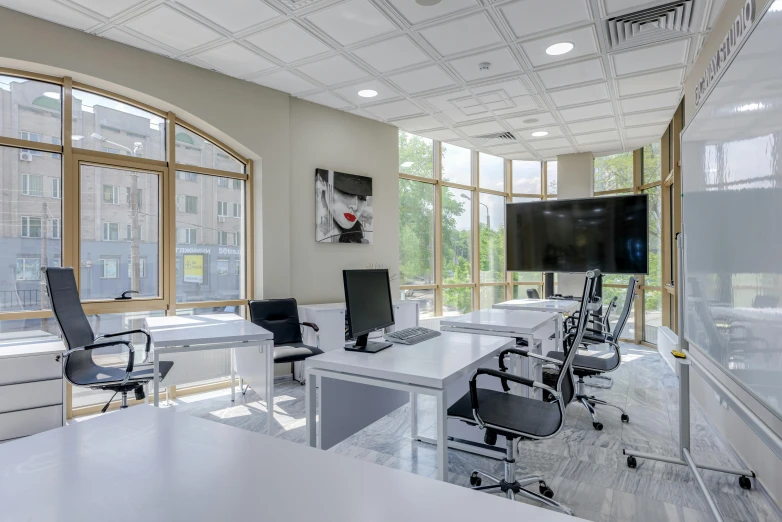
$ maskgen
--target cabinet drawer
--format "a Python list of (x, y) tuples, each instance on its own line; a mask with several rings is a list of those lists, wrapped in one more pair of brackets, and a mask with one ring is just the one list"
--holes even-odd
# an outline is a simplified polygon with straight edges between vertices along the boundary
[(6, 413), (0, 414), (0, 440), (4, 440), (17, 438), (35, 434), (62, 426), (62, 405), (56, 405), (47, 407)]
[(45, 355), (37, 355), (5, 358), (0, 360), (0, 385), (14, 384), (27, 382), (62, 378), (62, 370), (61, 355), (47, 354)]
[(55, 379), (43, 381), (33, 382), (0, 386), (0, 413), (37, 408), (54, 405), (62, 404), (63, 400), (62, 393), (62, 379)]

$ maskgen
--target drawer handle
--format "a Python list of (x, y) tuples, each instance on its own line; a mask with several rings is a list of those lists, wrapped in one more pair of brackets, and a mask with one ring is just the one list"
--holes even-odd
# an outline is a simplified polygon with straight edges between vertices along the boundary
[(60, 354), (59, 356), (58, 354), (55, 358), (56, 363), (57, 362), (60, 362), (61, 358)]

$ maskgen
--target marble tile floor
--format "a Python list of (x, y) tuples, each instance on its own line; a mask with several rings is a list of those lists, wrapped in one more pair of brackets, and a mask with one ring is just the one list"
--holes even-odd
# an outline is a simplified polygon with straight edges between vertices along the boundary
[[(617, 522), (705, 522), (712, 519), (690, 472), (684, 467), (638, 459), (637, 469), (628, 469), (622, 448), (678, 456), (678, 382), (673, 373), (655, 350), (628, 344), (623, 346), (623, 364), (613, 373), (614, 385), (610, 390), (588, 388), (597, 396), (626, 408), (630, 416), (628, 425), (620, 421), (619, 412), (612, 408), (597, 408), (604, 431), (594, 431), (589, 413), (579, 403), (568, 406), (566, 425), (556, 437), (548, 440), (519, 443), (518, 475), (541, 474), (555, 493), (555, 499), (571, 507), (579, 517), (594, 521)], [(409, 408), (407, 404), (329, 450), (342, 455), (425, 476), (436, 476), (437, 459), (434, 446), (409, 439)], [(181, 412), (244, 429), (266, 433), (266, 404), (251, 390), (231, 405), (229, 389), (178, 398), (167, 405)], [(714, 472), (704, 472), (703, 477), (727, 522), (782, 521), (782, 513), (755, 480), (751, 492), (739, 488), (737, 478)], [(277, 382), (274, 404), (275, 436), (298, 443), (306, 442), (304, 387), (293, 381)], [(741, 466), (739, 458), (708, 421), (699, 407), (693, 403), (691, 422), (693, 455), (697, 460), (726, 465)], [(449, 454), (449, 482), (467, 487), (470, 470), (478, 469), (501, 476), (501, 461), (452, 450)], [(422, 396), (419, 400), (419, 430), (422, 435), (434, 437), (434, 404)]]

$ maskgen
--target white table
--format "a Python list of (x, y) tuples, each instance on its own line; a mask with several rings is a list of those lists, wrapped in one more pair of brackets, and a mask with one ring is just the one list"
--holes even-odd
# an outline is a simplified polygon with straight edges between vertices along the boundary
[(264, 390), (267, 403), (269, 435), (273, 435), (273, 390), (274, 376), (273, 333), (234, 314), (210, 314), (204, 315), (153, 317), (145, 319), (145, 325), (152, 338), (154, 371), (153, 386), (154, 405), (159, 407), (159, 363), (161, 355), (180, 352), (190, 352), (206, 350), (231, 349), (231, 401), (235, 401), (236, 348), (241, 348), (243, 352), (258, 350), (263, 369), (258, 378), (261, 382), (252, 382), (247, 375), (243, 375), (258, 393)]
[[(347, 522), (430, 522), (440, 520), (472, 522), (480, 520), (554, 522), (585, 522), (552, 511), (389, 468), (322, 451), (168, 410), (138, 406), (0, 445), (0, 518), (11, 521), (82, 522), (134, 522), (142, 519), (149, 522), (240, 520), (311, 522), (319, 520)], [(128, 484), (143, 488), (143, 494), (128, 489)]]
[[(545, 337), (540, 333), (548, 331), (547, 327), (553, 325), (555, 329), (555, 343), (558, 342), (558, 321), (562, 314), (555, 313), (488, 308), (453, 317), (443, 318), (440, 323), (442, 331), (458, 332), (527, 340), (527, 349), (542, 356), (542, 351), (537, 348)], [(532, 363), (526, 358), (517, 362), (518, 356), (509, 358), (516, 367), (514, 372), (538, 382), (542, 382), (542, 363)], [(539, 398), (540, 390), (532, 391), (516, 383), (511, 383), (511, 389), (514, 393), (526, 396)]]
[[(494, 355), (503, 349), (514, 345), (513, 339), (449, 332), (443, 332), (441, 336), (413, 345), (396, 344), (386, 350), (373, 354), (339, 350), (309, 358), (306, 362), (306, 381), (307, 439), (310, 446), (319, 447), (316, 423), (316, 378), (329, 378), (397, 390), (410, 393), (411, 403), (411, 437), (437, 444), (438, 464), (438, 477), (444, 481), (447, 476), (448, 447), (446, 436), (448, 398), (446, 389), (452, 384), (466, 377), (479, 367), (487, 365)], [(419, 436), (417, 432), (417, 410), (415, 397), (417, 393), (434, 396), (437, 402), (437, 439), (433, 440)]]
[(555, 350), (562, 351), (561, 337), (563, 329), (564, 316), (571, 314), (578, 310), (580, 306), (580, 301), (575, 300), (555, 299), (517, 299), (494, 304), (492, 308), (512, 310), (519, 310), (543, 312), (554, 312), (558, 314), (555, 326)]

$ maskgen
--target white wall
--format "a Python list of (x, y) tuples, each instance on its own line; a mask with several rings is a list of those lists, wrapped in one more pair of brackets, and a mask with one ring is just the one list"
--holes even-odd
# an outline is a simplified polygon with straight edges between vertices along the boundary
[[(288, 297), (294, 293), (306, 303), (308, 299), (333, 300), (342, 297), (334, 283), (325, 277), (340, 267), (364, 266), (367, 262), (383, 262), (394, 251), (389, 265), (398, 266), (397, 233), (398, 210), (397, 138), (394, 127), (325, 107), (293, 109), (297, 105), (288, 94), (217, 73), (5, 9), (0, 7), (0, 66), (62, 76), (117, 92), (159, 108), (174, 111), (180, 118), (214, 135), (254, 161), (256, 181), (254, 199), (256, 214), (255, 238), (257, 263), (255, 297)], [(316, 250), (314, 238), (313, 198), (315, 164), (376, 177), (392, 176), (393, 186), (378, 182), (378, 186), (386, 188), (376, 196), (376, 222), (380, 225), (376, 238), (379, 246), (361, 251), (361, 246), (333, 245), (334, 249)], [(327, 260), (324, 268), (315, 270), (321, 278), (313, 278), (310, 265)], [(296, 131), (291, 130), (290, 119), (294, 114), (296, 118)], [(309, 115), (314, 118), (312, 128), (307, 121)], [(341, 141), (350, 138), (356, 147)], [(292, 171), (293, 158), (298, 166)]]
[[(575, 154), (561, 155), (557, 156), (557, 200), (589, 198), (594, 196), (594, 155), (590, 152)], [(584, 286), (584, 276), (580, 274), (569, 274), (559, 273), (557, 283), (557, 292), (564, 295), (582, 295)]]

